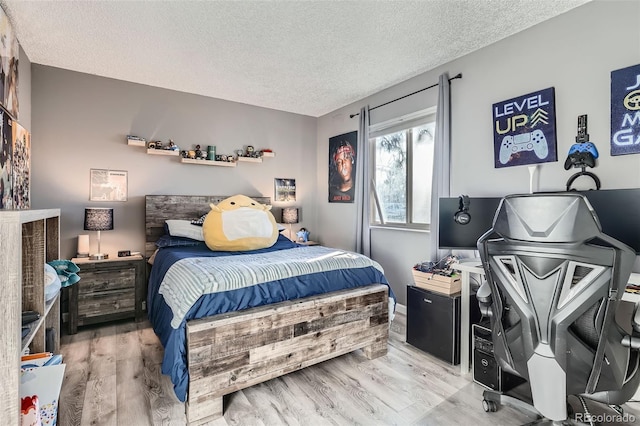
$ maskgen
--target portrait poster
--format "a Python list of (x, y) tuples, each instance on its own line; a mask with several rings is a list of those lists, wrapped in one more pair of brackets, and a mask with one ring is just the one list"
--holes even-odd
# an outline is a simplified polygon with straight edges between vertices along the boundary
[(640, 64), (611, 72), (611, 139), (610, 143), (612, 156), (640, 153)]
[(12, 171), (12, 185), (14, 208), (19, 209), (26, 209), (30, 208), (30, 166), (31, 162), (30, 153), (30, 133), (22, 126), (17, 121), (13, 120), (12, 125), (12, 159), (11, 163)]
[(19, 45), (13, 28), (5, 12), (0, 7), (0, 39), (3, 41), (0, 44), (0, 101), (14, 119), (18, 119), (18, 67)]
[(499, 168), (557, 161), (557, 148), (555, 114), (555, 93), (553, 87), (493, 104), (494, 167)]
[(347, 133), (329, 138), (329, 171), (328, 176), (329, 194), (328, 201), (331, 203), (354, 203), (355, 194), (357, 145), (357, 131)]
[(275, 178), (274, 183), (274, 201), (296, 201), (296, 184), (295, 179)]
[(0, 196), (0, 209), (11, 209), (14, 207), (12, 186), (13, 185), (12, 168), (13, 145), (12, 141), (13, 137), (12, 126), (13, 122), (7, 112), (2, 108), (0, 108)]
[(90, 169), (90, 201), (127, 201), (127, 172), (120, 170), (96, 169)]

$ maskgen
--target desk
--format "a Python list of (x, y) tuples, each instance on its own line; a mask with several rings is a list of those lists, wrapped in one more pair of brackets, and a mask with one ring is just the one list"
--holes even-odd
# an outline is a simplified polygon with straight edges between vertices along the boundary
[[(470, 274), (478, 274), (484, 277), (484, 270), (480, 259), (475, 258), (469, 259), (462, 259), (458, 262), (451, 265), (451, 268), (462, 273), (461, 282), (461, 327), (460, 334), (461, 338), (460, 351), (460, 366), (462, 374), (466, 374), (470, 371), (469, 358), (471, 349), (471, 337), (469, 319), (470, 299), (471, 279)], [(640, 285), (640, 273), (631, 273), (629, 280), (630, 284)], [(634, 297), (625, 292), (624, 300), (639, 300), (640, 296)]]
[(484, 271), (480, 259), (476, 258), (470, 259), (462, 259), (458, 262), (451, 265), (451, 268), (462, 273), (461, 282), (461, 320), (460, 324), (461, 328), (460, 333), (460, 366), (462, 374), (467, 374), (470, 369), (469, 361), (471, 350), (471, 340), (469, 312), (470, 312), (471, 274), (478, 274), (484, 277)]

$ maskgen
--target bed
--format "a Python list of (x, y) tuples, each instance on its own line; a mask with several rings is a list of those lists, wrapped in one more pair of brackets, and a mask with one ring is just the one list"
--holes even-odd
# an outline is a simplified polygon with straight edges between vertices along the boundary
[[(227, 196), (179, 196), (147, 195), (145, 212), (146, 258), (154, 257), (153, 265), (148, 272), (149, 282), (147, 304), (149, 318), (165, 350), (161, 372), (171, 377), (178, 399), (184, 401), (188, 424), (203, 424), (223, 415), (224, 395), (344, 354), (361, 348), (369, 360), (386, 354), (389, 329), (390, 307), (393, 303), (393, 296), (379, 265), (370, 266), (367, 262), (376, 263), (361, 256), (356, 261), (365, 263), (343, 268), (340, 263), (327, 272), (308, 271), (301, 275), (289, 276), (280, 270), (293, 269), (298, 264), (307, 269), (309, 257), (326, 259), (330, 262), (345, 262), (345, 258), (359, 256), (320, 246), (301, 247), (282, 237), (270, 248), (249, 252), (227, 253), (213, 252), (200, 244), (166, 247), (157, 251), (156, 243), (166, 240), (165, 220), (172, 219), (192, 220), (207, 212), (209, 204), (221, 202)], [(268, 264), (279, 273), (284, 274), (245, 288), (226, 287), (216, 292), (193, 296), (190, 286), (187, 290), (180, 287), (181, 277), (191, 275), (202, 277), (216, 275), (206, 268), (217, 268), (228, 262), (241, 262), (232, 271), (240, 271), (249, 265)], [(179, 304), (171, 299), (174, 292), (197, 300), (192, 306), (179, 308)], [(260, 203), (270, 204), (269, 197), (251, 197)], [(288, 267), (277, 268), (279, 260), (286, 257)]]

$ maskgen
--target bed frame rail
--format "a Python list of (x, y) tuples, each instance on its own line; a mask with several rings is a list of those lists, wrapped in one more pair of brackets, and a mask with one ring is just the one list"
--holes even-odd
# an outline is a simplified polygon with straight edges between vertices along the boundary
[(186, 413), (189, 424), (203, 424), (221, 416), (223, 412), (223, 395), (242, 389), (361, 348), (369, 360), (386, 354), (389, 330), (388, 289), (386, 285), (373, 285), (310, 297), (187, 322), (188, 365), (190, 380)]

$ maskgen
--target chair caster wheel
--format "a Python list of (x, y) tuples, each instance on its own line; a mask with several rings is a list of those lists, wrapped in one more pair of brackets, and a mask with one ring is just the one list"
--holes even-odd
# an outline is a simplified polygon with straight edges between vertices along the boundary
[(494, 401), (486, 400), (488, 399), (483, 399), (482, 403), (484, 411), (487, 412), (496, 412), (497, 410), (497, 405)]

